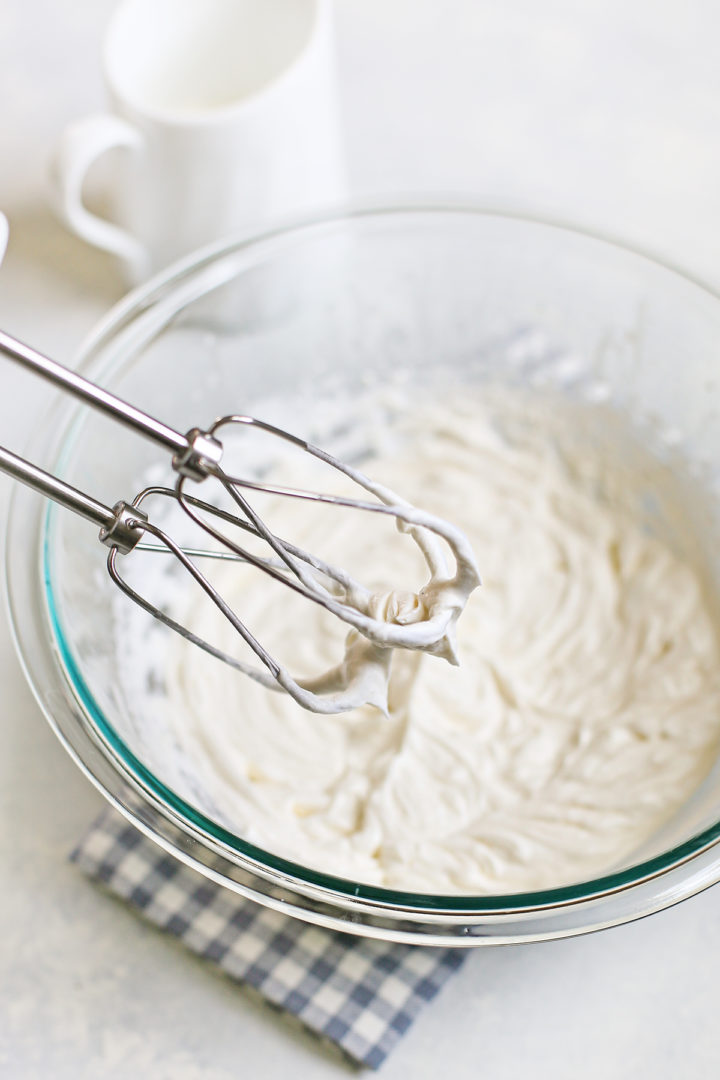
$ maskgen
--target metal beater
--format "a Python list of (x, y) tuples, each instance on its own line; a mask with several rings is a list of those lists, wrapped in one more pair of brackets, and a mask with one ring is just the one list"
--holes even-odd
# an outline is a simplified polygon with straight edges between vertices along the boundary
[[(113, 582), (145, 611), (205, 651), (273, 689), (282, 689), (311, 712), (331, 713), (357, 707), (359, 690), (367, 703), (385, 707), (391, 649), (398, 648), (422, 650), (455, 662), (454, 625), (470, 592), (480, 583), (472, 548), (462, 532), (444, 520), (420, 510), (325, 451), (276, 426), (246, 415), (229, 415), (216, 420), (206, 431), (196, 428), (182, 434), (0, 330), (0, 351), (23, 367), (170, 451), (177, 478), (174, 487), (147, 487), (130, 502), (120, 500), (111, 508), (0, 446), (0, 470), (97, 525), (101, 542), (110, 548), (106, 565)], [(430, 584), (418, 594), (418, 605), (412, 617), (392, 620), (374, 615), (374, 594), (345, 572), (273, 533), (256, 513), (243, 492), (250, 490), (389, 515), (417, 544), (431, 573)], [(249, 563), (335, 615), (351, 627), (344, 662), (322, 679), (299, 683), (268, 653), (193, 561), (201, 557), (238, 559)], [(265, 670), (246, 663), (222, 651), (181, 624), (137, 592), (118, 571), (118, 556), (141, 550), (172, 553), (251, 648)], [(288, 442), (343, 474), (373, 496), (373, 501), (297, 489), (228, 475), (220, 465), (224, 447), (217, 433), (239, 425), (252, 426)], [(150, 519), (142, 504), (156, 494), (174, 499), (198, 527), (223, 546), (222, 552), (182, 547)], [(218, 482), (237, 508), (235, 514), (186, 493), (186, 481), (203, 482), (210, 477)], [(265, 541), (272, 554), (258, 555), (222, 531), (223, 523)], [(455, 570), (449, 570), (442, 540), (454, 556)]]

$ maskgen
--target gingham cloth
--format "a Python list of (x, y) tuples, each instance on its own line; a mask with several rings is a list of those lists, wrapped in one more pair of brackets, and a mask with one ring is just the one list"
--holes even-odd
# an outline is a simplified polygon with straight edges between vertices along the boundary
[(354, 1063), (377, 1069), (427, 1002), (432, 1000), (451, 973), (459, 968), (465, 956), (464, 950), (411, 946), (379, 942), (318, 928), (263, 907), (213, 883), (163, 851), (111, 808), (101, 815), (70, 857), (82, 870), (134, 906), (153, 923), (180, 938), (191, 950), (219, 965), (228, 975), (258, 990), (269, 1003), (297, 1017), (311, 1031), (336, 1043)]

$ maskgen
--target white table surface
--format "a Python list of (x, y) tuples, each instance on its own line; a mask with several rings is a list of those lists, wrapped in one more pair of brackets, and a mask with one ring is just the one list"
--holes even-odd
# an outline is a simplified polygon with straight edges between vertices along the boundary
[[(352, 192), (461, 191), (587, 222), (660, 252), (720, 283), (720, 65), (716, 62), (720, 9), (692, 0), (338, 0), (338, 44)], [(349, 1076), (348, 1067), (221, 976), (93, 888), (67, 862), (68, 851), (102, 802), (50, 733), (24, 683), (3, 614), (0, 625), (0, 1075), (6, 1078), (224, 1080), (238, 1076), (319, 1078)], [(578, 940), (476, 952), (414, 1027), (381, 1072), (384, 1077), (562, 1080), (716, 1077), (720, 1066), (720, 890), (714, 890), (640, 923)], [(124, 290), (114, 260), (85, 247), (55, 224), (47, 207), (45, 173), (49, 146), (67, 120), (103, 105), (97, 48), (111, 0), (5, 0), (0, 15), (0, 204), (12, 221), (11, 246), (0, 276), (0, 326), (69, 361), (82, 337)], [(1, 368), (0, 442), (19, 449), (46, 393), (7, 366)], [(5, 517), (9, 484), (0, 481), (0, 519)]]

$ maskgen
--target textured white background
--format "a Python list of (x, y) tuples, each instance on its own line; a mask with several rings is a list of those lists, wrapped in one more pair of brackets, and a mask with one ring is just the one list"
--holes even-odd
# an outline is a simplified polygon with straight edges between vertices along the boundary
[[(338, 53), (352, 193), (455, 191), (576, 219), (646, 245), (720, 284), (720, 7), (697, 0), (338, 0)], [(229, 1080), (238, 1076), (322, 1078), (350, 1075), (346, 1065), (86, 883), (66, 862), (66, 854), (99, 805), (99, 798), (57, 745), (24, 684), (2, 616), (0, 627), (0, 1076), (60, 1080)], [(543, 1080), (715, 1077), (720, 1066), (720, 979), (720, 892), (716, 889), (646, 921), (577, 941), (478, 952), (419, 1021), (383, 1070), (382, 1077), (511, 1080), (523, 1075)], [(81, 338), (124, 289), (114, 262), (63, 233), (47, 210), (45, 171), (49, 147), (65, 122), (104, 103), (97, 50), (111, 0), (4, 0), (0, 17), (0, 205), (12, 219), (11, 247), (0, 277), (0, 326), (69, 361)], [(7, 366), (0, 368), (0, 442), (17, 449), (46, 394)], [(9, 484), (0, 480), (0, 517), (4, 517)]]

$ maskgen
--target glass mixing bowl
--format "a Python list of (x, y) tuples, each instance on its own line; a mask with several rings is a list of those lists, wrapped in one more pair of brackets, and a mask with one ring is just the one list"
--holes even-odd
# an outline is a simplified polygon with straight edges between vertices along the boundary
[[(524, 218), (464, 208), (397, 208), (355, 212), (205, 249), (146, 284), (115, 307), (81, 350), (77, 364), (88, 376), (182, 431), (233, 410), (261, 414), (262, 397), (282, 393), (302, 432), (304, 403), (343, 387), (351, 389), (375, 380), (423, 382), (441, 366), (455, 378), (501, 378), (532, 385), (557, 385), (582, 398), (610, 400), (650, 430), (665, 453), (683, 451), (705, 493), (698, 522), (712, 575), (720, 570), (714, 542), (720, 457), (719, 378), (720, 302), (707, 288), (639, 253), (575, 230)], [(110, 582), (104, 574), (105, 551), (87, 524), (19, 486), (14, 494), (8, 526), (7, 571), (11, 615), (21, 658), (40, 705), (68, 750), (101, 791), (140, 829), (181, 860), (230, 889), (305, 920), (357, 934), (424, 944), (477, 945), (562, 937), (627, 921), (676, 902), (720, 880), (720, 772), (715, 767), (699, 792), (644, 850), (605, 877), (543, 892), (486, 897), (408, 894), (329, 876), (258, 849), (215, 819), (207, 797), (180, 766), (162, 724), (147, 716), (118, 664)], [(162, 456), (155, 447), (65, 399), (55, 403), (47, 423), (39, 425), (26, 454), (107, 503), (134, 496), (144, 471)]]

